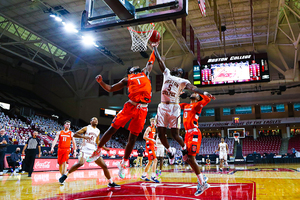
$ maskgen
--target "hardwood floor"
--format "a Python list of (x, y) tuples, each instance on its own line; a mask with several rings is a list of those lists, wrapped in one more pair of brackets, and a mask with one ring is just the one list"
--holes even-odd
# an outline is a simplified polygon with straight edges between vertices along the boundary
[(1, 184), (0, 193), (0, 199), (6, 200), (17, 199), (31, 200), (34, 199), (120, 199), (124, 200), (131, 199), (144, 199), (149, 200), (160, 199), (220, 199), (224, 200), (239, 199), (280, 199), (300, 200), (300, 164), (262, 164), (258, 165), (230, 165), (230, 171), (218, 172), (218, 166), (200, 166), (201, 170), (209, 179), (210, 188), (198, 197), (194, 196), (197, 185), (197, 178), (188, 166), (172, 166), (164, 167), (161, 178), (160, 176), (161, 183), (144, 182), (139, 179), (143, 171), (143, 168), (126, 168), (126, 179), (119, 179), (117, 169), (110, 169), (111, 176), (116, 183), (121, 185), (120, 189), (106, 187), (108, 183), (101, 169), (95, 170), (79, 170), (71, 174), (66, 181), (65, 185), (61, 186), (57, 181), (60, 176), (59, 172), (34, 172), (31, 177), (27, 177), (27, 174), (13, 176), (6, 174), (0, 177)]

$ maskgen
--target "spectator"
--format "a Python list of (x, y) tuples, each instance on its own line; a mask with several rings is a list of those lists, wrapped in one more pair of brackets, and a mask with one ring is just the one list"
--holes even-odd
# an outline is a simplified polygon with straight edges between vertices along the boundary
[(13, 174), (11, 175), (15, 175), (16, 173), (15, 165), (16, 166), (22, 165), (21, 164), (22, 159), (21, 156), (20, 149), (21, 148), (17, 147), (15, 152), (12, 153), (11, 156), (13, 170)]
[(42, 156), (46, 156), (44, 157), (48, 156), (48, 154), (47, 150), (43, 150)]
[(41, 155), (41, 151), (40, 140), (36, 137), (38, 133), (39, 132), (35, 131), (34, 130), (33, 135), (31, 138), (29, 138), (23, 149), (22, 153), (24, 156), (26, 147), (27, 149), (27, 151), (25, 157), (25, 162), (23, 163), (24, 171), (28, 171), (28, 177), (31, 177), (31, 175), (33, 171), (34, 164), (36, 155), (36, 151), (37, 147), (39, 151), (38, 157), (42, 156)]
[(6, 134), (5, 136), (5, 129), (1, 129), (0, 132), (0, 175), (3, 175), (4, 165), (5, 152), (7, 151), (8, 142), (9, 140), (7, 136)]
[(296, 152), (295, 148), (292, 148), (292, 157), (295, 158)]
[(143, 146), (140, 146), (139, 150), (138, 148), (138, 156), (136, 164), (136, 167), (138, 167), (138, 165), (142, 167), (143, 165), (143, 161), (144, 151)]
[(209, 157), (209, 155), (207, 155), (206, 161), (206, 165), (210, 165), (211, 161)]

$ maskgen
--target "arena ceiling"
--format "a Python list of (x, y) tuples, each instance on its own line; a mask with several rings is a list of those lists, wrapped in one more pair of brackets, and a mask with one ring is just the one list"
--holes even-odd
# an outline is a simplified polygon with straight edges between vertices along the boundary
[[(200, 40), (201, 58), (210, 57), (222, 57), (227, 54), (236, 54), (268, 52), (270, 64), (273, 68), (271, 76), (273, 83), (278, 85), (278, 81), (288, 82), (292, 84), (299, 81), (299, 55), (298, 46), (300, 38), (300, 5), (298, 0), (217, 0), (217, 9), (220, 13), (221, 25), (226, 26), (225, 37), (225, 42), (220, 40), (218, 28), (214, 21), (214, 8), (213, 1), (206, 1), (207, 17), (202, 17), (196, 0), (189, 0), (189, 13), (187, 17), (187, 40), (184, 40), (181, 34), (181, 19), (175, 25), (173, 21), (164, 22), (160, 25), (167, 29), (162, 41), (163, 45), (162, 53), (167, 59), (188, 55), (197, 56), (190, 49), (189, 35), (191, 26), (195, 33), (195, 38)], [(127, 62), (143, 59), (140, 55), (129, 50), (131, 45), (131, 38), (126, 28), (117, 29), (110, 31), (95, 32), (91, 33), (106, 52), (94, 47), (84, 47), (80, 38), (74, 34), (67, 33), (61, 24), (49, 17), (49, 9), (63, 11), (62, 19), (75, 24), (78, 30), (80, 26), (81, 14), (85, 6), (85, 0), (12, 0), (0, 2), (0, 50), (2, 62), (8, 62), (7, 56), (12, 58), (12, 65), (17, 65), (19, 60), (26, 64), (26, 69), (34, 73), (45, 71), (51, 71), (58, 74), (73, 93), (78, 94), (77, 88), (66, 77), (68, 73), (79, 70), (101, 68), (110, 64), (117, 65), (125, 69)], [(91, 78), (95, 75), (87, 71), (86, 76)], [(218, 93), (225, 89), (213, 90)]]

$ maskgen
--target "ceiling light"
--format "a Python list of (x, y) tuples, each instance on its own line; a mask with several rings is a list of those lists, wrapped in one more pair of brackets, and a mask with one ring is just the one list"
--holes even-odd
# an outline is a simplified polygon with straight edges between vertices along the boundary
[(56, 16), (55, 14), (50, 14), (49, 16), (53, 18), (57, 17)]
[(78, 33), (78, 30), (74, 28), (76, 27), (72, 24), (68, 23), (66, 23), (62, 22), (66, 30), (66, 31), (71, 32), (72, 32)]
[(90, 45), (94, 45), (97, 43), (95, 43), (93, 38), (88, 36), (82, 36), (82, 37), (84, 44)]
[(61, 22), (63, 20), (59, 17), (55, 17), (55, 20), (59, 22)]

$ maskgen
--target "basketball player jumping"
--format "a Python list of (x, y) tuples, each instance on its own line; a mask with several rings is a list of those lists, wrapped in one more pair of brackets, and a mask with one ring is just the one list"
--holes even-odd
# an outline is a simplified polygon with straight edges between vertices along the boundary
[(151, 71), (155, 60), (154, 52), (153, 51), (145, 68), (141, 70), (138, 66), (132, 67), (127, 68), (127, 76), (117, 83), (111, 86), (103, 82), (101, 74), (96, 77), (97, 82), (101, 85), (101, 87), (108, 92), (112, 92), (123, 89), (125, 87), (127, 87), (129, 92), (129, 100), (125, 103), (123, 108), (116, 116), (113, 120), (111, 125), (107, 131), (105, 132), (98, 145), (98, 148), (88, 160), (90, 162), (98, 158), (101, 153), (101, 149), (112, 136), (120, 127), (124, 127), (127, 122), (131, 119), (128, 129), (130, 132), (123, 159), (118, 165), (119, 169), (119, 174), (120, 178), (124, 178), (125, 176), (124, 170), (126, 166), (125, 163), (127, 162), (132, 151), (137, 138), (143, 129), (148, 110), (148, 105), (151, 101), (152, 91), (151, 83), (149, 77)]
[(75, 140), (73, 136), (73, 133), (70, 129), (69, 131), (71, 122), (69, 121), (65, 121), (64, 124), (64, 130), (57, 132), (56, 136), (53, 142), (52, 143), (51, 151), (49, 152), (53, 153), (54, 149), (55, 146), (58, 140), (59, 140), (58, 150), (57, 153), (59, 168), (61, 175), (65, 174), (67, 171), (67, 162), (69, 158), (71, 142), (72, 141), (74, 149), (74, 152), (73, 157), (76, 157), (76, 144)]
[(207, 182), (207, 177), (204, 177), (200, 170), (195, 158), (200, 149), (201, 144), (202, 136), (201, 132), (198, 127), (198, 120), (203, 107), (209, 103), (211, 99), (216, 99), (212, 96), (208, 97), (204, 95), (201, 95), (202, 101), (199, 94), (194, 93), (190, 96), (191, 104), (183, 103), (180, 104), (181, 109), (183, 109), (183, 122), (186, 134), (185, 137), (185, 144), (187, 148), (188, 156), (186, 161), (191, 167), (195, 173), (198, 179), (198, 183), (197, 190), (195, 196), (201, 195), (206, 189), (211, 186), (205, 182)]
[[(151, 126), (147, 127), (143, 137), (146, 141), (146, 150), (148, 154), (148, 162), (143, 173), (141, 177), (142, 180), (149, 181), (151, 180), (152, 182), (159, 183), (159, 182), (156, 177), (156, 173), (155, 172), (157, 164), (157, 160), (154, 147), (155, 143), (154, 137), (156, 132), (155, 125), (155, 119), (151, 117), (150, 122)], [(152, 174), (150, 180), (147, 177), (147, 173), (152, 163), (153, 161), (152, 170)]]
[(172, 136), (181, 146), (183, 155), (183, 161), (186, 161), (187, 155), (186, 147), (182, 139), (179, 135), (179, 130), (180, 122), (179, 124), (180, 114), (179, 97), (184, 88), (192, 91), (196, 93), (203, 94), (209, 97), (214, 98), (211, 94), (203, 91), (191, 84), (189, 80), (182, 78), (184, 74), (183, 69), (179, 68), (175, 68), (171, 71), (166, 67), (164, 62), (163, 62), (157, 49), (159, 42), (152, 44), (155, 54), (159, 64), (160, 69), (163, 74), (163, 83), (161, 91), (161, 102), (158, 106), (157, 113), (157, 127), (160, 140), (167, 150), (169, 156), (169, 160), (170, 164), (174, 164), (176, 149), (171, 147), (168, 142), (166, 136), (166, 129), (170, 127)]
[[(69, 171), (60, 177), (59, 181), (62, 185), (66, 179), (68, 175), (75, 171), (82, 166), (83, 166), (87, 158), (92, 155), (96, 148), (96, 144), (98, 144), (100, 135), (100, 131), (97, 127), (98, 123), (98, 119), (95, 117), (93, 117), (90, 122), (91, 124), (81, 129), (74, 134), (74, 137), (81, 138), (83, 139), (83, 142), (81, 146), (80, 155), (77, 163), (72, 166)], [(95, 161), (95, 163), (103, 169), (105, 177), (109, 180), (108, 188), (109, 187), (119, 187), (121, 186), (113, 182), (110, 174), (106, 164), (105, 163), (102, 157), (98, 157)], [(107, 151), (109, 151), (109, 149), (105, 147), (102, 148), (106, 150)]]
[(220, 166), (220, 170), (222, 173), (224, 164), (224, 161), (227, 168), (228, 171), (229, 169), (227, 161), (227, 157), (228, 147), (227, 143), (224, 142), (224, 138), (221, 138), (221, 143), (219, 143), (218, 148), (215, 152), (219, 151)]

